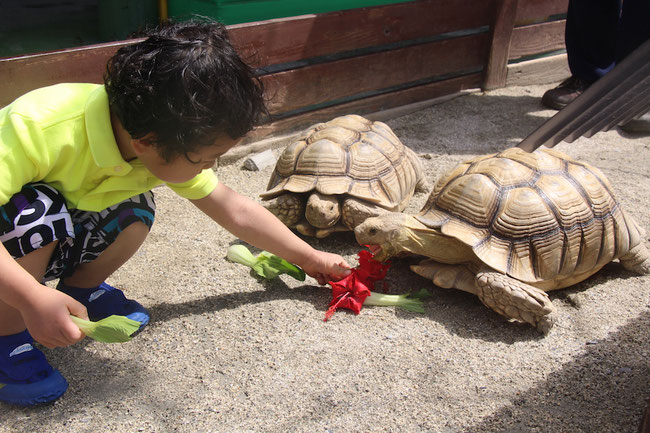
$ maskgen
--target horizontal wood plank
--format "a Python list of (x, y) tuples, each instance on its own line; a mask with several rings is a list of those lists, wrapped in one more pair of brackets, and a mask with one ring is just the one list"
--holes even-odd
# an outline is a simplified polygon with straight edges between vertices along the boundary
[(511, 40), (509, 56), (510, 60), (547, 52), (564, 49), (565, 47), (564, 35), (565, 31), (565, 20), (551, 22), (515, 28)]
[(379, 90), (441, 75), (479, 68), (484, 65), (488, 52), (489, 35), (485, 33), (435, 42), (317, 65), (279, 73), (263, 77), (270, 101), (268, 105), (271, 113), (280, 114), (360, 94)]
[[(320, 122), (324, 122), (341, 115), (352, 114), (366, 115), (371, 117), (380, 112), (424, 101), (433, 100), (465, 91), (479, 88), (482, 80), (482, 74), (477, 73), (427, 84), (358, 100), (304, 113), (276, 121), (272, 123), (258, 127), (245, 138), (243, 145), (248, 145), (252, 143), (282, 134), (290, 134)], [(231, 160), (240, 158), (245, 150), (234, 148), (233, 152), (229, 152), (223, 156), (226, 162)]]
[(534, 84), (548, 84), (560, 82), (570, 76), (566, 55), (562, 54), (533, 60), (516, 63), (508, 66), (507, 81), (506, 86), (524, 86)]
[(421, 0), (417, 1), (313, 15), (303, 16), (230, 26), (229, 30), (234, 44), (244, 57), (257, 67), (262, 66), (295, 61), (365, 48), (418, 39), (450, 32), (477, 28), (490, 25), (492, 14), (492, 1), (458, 0)]
[(103, 83), (103, 74), (108, 60), (120, 47), (135, 42), (131, 40), (88, 46), (45, 53), (4, 59), (0, 59), (0, 76), (2, 81), (0, 91), (0, 107), (7, 105), (19, 96), (34, 89), (62, 82), (76, 82)]
[(537, 22), (546, 21), (549, 16), (558, 15), (566, 14), (568, 7), (568, 0), (520, 0), (515, 21), (517, 25), (524, 25)]

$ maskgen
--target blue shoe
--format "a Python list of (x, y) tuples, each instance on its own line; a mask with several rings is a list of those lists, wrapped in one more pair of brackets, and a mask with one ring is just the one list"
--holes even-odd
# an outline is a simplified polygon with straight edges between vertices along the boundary
[(64, 394), (68, 387), (68, 383), (59, 372), (50, 366), (43, 353), (32, 345), (33, 339), (27, 330), (20, 333), (8, 336), (0, 336), (0, 401), (12, 404), (30, 406), (50, 402), (55, 400)]
[(121, 315), (141, 323), (140, 327), (136, 333), (138, 333), (150, 322), (150, 316), (148, 311), (140, 304), (133, 300), (127, 299), (122, 291), (109, 285), (104, 282), (95, 288), (80, 288), (65, 286), (61, 280), (56, 289), (70, 296), (82, 304), (87, 308), (88, 316), (91, 321), (97, 321), (112, 315)]

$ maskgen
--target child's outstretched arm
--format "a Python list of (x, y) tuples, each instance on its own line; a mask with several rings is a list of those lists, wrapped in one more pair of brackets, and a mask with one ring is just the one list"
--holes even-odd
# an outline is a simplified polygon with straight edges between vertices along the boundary
[(212, 193), (204, 198), (192, 201), (199, 209), (223, 227), (239, 238), (259, 248), (275, 254), (299, 266), (309, 275), (316, 279), (321, 285), (333, 280), (338, 280), (349, 274), (350, 268), (343, 258), (339, 255), (316, 250), (297, 236), (264, 207), (252, 200), (241, 195), (224, 185), (219, 183)]
[(9, 335), (19, 332), (27, 328), (34, 339), (47, 347), (68, 346), (82, 339), (84, 335), (70, 318), (70, 314), (87, 319), (86, 309), (83, 305), (61, 292), (41, 284), (26, 270), (15, 261), (1, 243), (0, 245), (0, 335)]

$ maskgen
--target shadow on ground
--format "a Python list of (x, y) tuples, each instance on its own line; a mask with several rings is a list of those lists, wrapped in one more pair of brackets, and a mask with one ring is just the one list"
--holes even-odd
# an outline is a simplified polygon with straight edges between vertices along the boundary
[(546, 381), (518, 395), (511, 405), (476, 424), (465, 426), (461, 431), (503, 432), (518, 433), (597, 432), (601, 433), (634, 432), (640, 421), (643, 409), (643, 401), (649, 396), (650, 382), (650, 368), (648, 361), (650, 342), (650, 313), (646, 312), (606, 339), (588, 342), (586, 353), (557, 372), (551, 373)]

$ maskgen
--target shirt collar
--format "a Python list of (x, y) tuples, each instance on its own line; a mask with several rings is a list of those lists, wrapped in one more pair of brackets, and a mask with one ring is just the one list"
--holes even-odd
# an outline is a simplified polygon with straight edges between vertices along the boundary
[(110, 167), (114, 168), (116, 174), (124, 175), (131, 170), (131, 165), (123, 159), (120, 152), (112, 129), (108, 98), (105, 88), (102, 84), (92, 91), (87, 101), (85, 108), (85, 123), (89, 146), (94, 160), (98, 167), (105, 168)]

